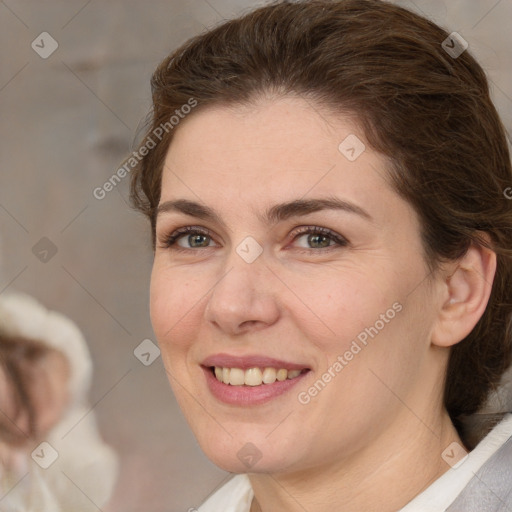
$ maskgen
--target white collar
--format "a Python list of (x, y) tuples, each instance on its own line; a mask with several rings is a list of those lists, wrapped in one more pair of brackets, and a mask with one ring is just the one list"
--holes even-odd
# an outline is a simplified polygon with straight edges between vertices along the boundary
[(398, 512), (438, 512), (446, 510), (468, 484), (475, 474), (512, 435), (512, 414), (507, 414), (469, 454), (465, 460), (457, 467), (451, 468), (434, 482), (424, 491), (405, 506)]
[[(507, 414), (469, 454), (465, 460), (455, 468), (450, 469), (398, 512), (437, 512), (444, 511), (452, 504), (476, 473), (505, 443), (512, 435), (512, 414)], [(217, 512), (221, 510), (225, 512), (249, 512), (252, 499), (254, 495), (248, 476), (240, 473), (233, 478), (224, 485), (199, 508), (199, 512)]]

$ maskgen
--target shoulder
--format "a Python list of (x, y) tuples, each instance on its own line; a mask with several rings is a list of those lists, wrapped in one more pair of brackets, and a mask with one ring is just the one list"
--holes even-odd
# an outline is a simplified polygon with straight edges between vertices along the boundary
[(249, 479), (244, 473), (233, 477), (204, 502), (199, 508), (197, 512), (219, 512), (220, 509), (224, 512), (249, 512), (253, 494)]

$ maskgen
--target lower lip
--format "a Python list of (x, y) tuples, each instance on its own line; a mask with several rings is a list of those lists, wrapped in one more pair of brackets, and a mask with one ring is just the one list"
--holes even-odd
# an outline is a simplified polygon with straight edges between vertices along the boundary
[(218, 400), (228, 404), (242, 406), (264, 404), (281, 395), (289, 391), (301, 381), (309, 371), (303, 373), (292, 379), (287, 379), (283, 381), (277, 381), (271, 384), (264, 384), (257, 386), (246, 386), (248, 385), (239, 386), (227, 385), (217, 379), (210, 368), (202, 367), (209, 390)]

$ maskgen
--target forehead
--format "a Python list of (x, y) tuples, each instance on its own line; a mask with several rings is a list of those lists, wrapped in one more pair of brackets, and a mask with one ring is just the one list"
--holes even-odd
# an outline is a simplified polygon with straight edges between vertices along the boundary
[(162, 201), (179, 198), (187, 198), (222, 208), (222, 205), (255, 206), (314, 196), (340, 195), (354, 202), (373, 203), (379, 191), (384, 201), (398, 198), (386, 182), (388, 161), (381, 155), (371, 150), (356, 122), (351, 118), (324, 112), (306, 100), (292, 97), (263, 101), (256, 105), (233, 107), (210, 107), (193, 113), (179, 125), (166, 157), (162, 179)]
[(315, 160), (321, 163), (339, 156), (338, 144), (346, 137), (351, 134), (357, 135), (359, 139), (365, 138), (353, 120), (347, 117), (337, 116), (323, 112), (312, 103), (297, 97), (284, 97), (277, 99), (264, 99), (255, 104), (248, 105), (214, 106), (194, 112), (183, 120), (176, 131), (168, 153), (168, 160), (173, 161), (187, 152), (187, 159), (228, 160), (236, 161), (245, 159), (250, 162), (253, 155), (267, 158), (253, 162), (252, 168), (258, 164), (262, 167), (271, 162), (284, 163), (288, 162), (293, 163), (303, 160), (305, 164), (310, 164)]

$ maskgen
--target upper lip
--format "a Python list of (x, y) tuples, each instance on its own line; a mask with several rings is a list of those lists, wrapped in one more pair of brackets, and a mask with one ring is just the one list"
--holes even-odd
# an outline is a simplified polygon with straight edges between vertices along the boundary
[(261, 355), (256, 355), (236, 356), (224, 353), (212, 355), (204, 359), (201, 364), (206, 367), (240, 368), (241, 369), (246, 370), (250, 368), (261, 368), (270, 367), (278, 369), (297, 370), (309, 369), (308, 366), (300, 363), (295, 363)]

